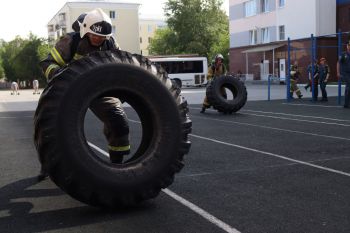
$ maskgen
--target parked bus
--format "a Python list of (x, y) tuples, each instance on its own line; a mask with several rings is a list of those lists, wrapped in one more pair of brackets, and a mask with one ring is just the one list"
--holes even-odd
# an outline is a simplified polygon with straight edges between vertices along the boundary
[(180, 86), (201, 86), (207, 84), (207, 79), (208, 65), (206, 57), (192, 56), (164, 56), (160, 57), (148, 57), (151, 61), (163, 67), (168, 74), (169, 78), (173, 80)]

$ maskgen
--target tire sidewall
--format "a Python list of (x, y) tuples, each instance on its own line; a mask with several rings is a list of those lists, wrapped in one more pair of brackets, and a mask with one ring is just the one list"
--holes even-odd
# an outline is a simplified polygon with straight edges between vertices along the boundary
[[(61, 102), (57, 125), (58, 129), (58, 138), (60, 138), (60, 143), (59, 147), (64, 148), (60, 157), (62, 163), (66, 163), (66, 172), (70, 174), (74, 182), (85, 182), (85, 185), (91, 185), (102, 189), (127, 192), (129, 188), (151, 185), (153, 179), (163, 173), (165, 168), (177, 158), (172, 153), (180, 146), (181, 138), (180, 125), (181, 125), (179, 113), (173, 97), (159, 79), (150, 73), (141, 68), (125, 64), (106, 64), (93, 68), (87, 73), (78, 77), (70, 86)], [(123, 167), (104, 162), (93, 154), (94, 153), (87, 144), (83, 130), (84, 126), (84, 118), (90, 102), (101, 94), (112, 90), (127, 93), (132, 93), (144, 101), (143, 104), (147, 105), (153, 118), (154, 135), (151, 144), (140, 161), (128, 164)], [(145, 168), (148, 174), (145, 177)], [(144, 166), (139, 166), (141, 162)]]

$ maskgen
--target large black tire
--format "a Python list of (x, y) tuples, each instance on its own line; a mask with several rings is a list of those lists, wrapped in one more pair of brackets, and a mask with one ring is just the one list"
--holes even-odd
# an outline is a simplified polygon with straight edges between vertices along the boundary
[[(245, 86), (243, 82), (232, 76), (228, 75), (224, 76), (221, 76), (213, 79), (208, 85), (206, 89), (206, 93), (207, 99), (210, 105), (215, 109), (226, 114), (230, 114), (238, 111), (244, 106), (247, 101), (247, 91)], [(232, 94), (233, 99), (228, 99), (223, 96), (221, 92), (221, 88), (225, 88), (227, 93), (228, 89)]]
[[(188, 135), (191, 131), (192, 123), (188, 117), (188, 108), (187, 103), (180, 94), (180, 90), (174, 86), (164, 71), (160, 68), (155, 66), (147, 59), (139, 55), (133, 55), (123, 51), (116, 50), (112, 51), (97, 52), (72, 63), (49, 83), (41, 95), (34, 119), (35, 129), (34, 141), (38, 152), (40, 161), (54, 183), (75, 199), (93, 206), (112, 207), (135, 204), (141, 201), (156, 197), (162, 189), (173, 183), (175, 173), (179, 172), (183, 166), (183, 156), (189, 151), (191, 143), (188, 139)], [(88, 145), (84, 132), (84, 118), (90, 103), (94, 98), (102, 96), (114, 96), (129, 103), (138, 114), (141, 121), (143, 134), (140, 145), (134, 156), (123, 164), (113, 164), (97, 156)]]

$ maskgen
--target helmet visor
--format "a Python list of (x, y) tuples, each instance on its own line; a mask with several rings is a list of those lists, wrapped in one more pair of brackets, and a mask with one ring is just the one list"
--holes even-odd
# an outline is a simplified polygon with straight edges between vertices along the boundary
[(111, 24), (105, 21), (101, 21), (103, 22), (98, 22), (90, 26), (91, 31), (95, 33), (95, 34), (107, 36), (111, 35), (112, 31), (112, 29)]

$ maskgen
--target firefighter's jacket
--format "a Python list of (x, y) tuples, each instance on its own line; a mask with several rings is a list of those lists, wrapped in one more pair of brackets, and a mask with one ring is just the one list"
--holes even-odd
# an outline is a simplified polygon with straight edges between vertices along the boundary
[(298, 79), (300, 75), (300, 73), (297, 65), (291, 65), (290, 68), (290, 76), (291, 80), (298, 80)]
[(214, 64), (210, 66), (208, 70), (207, 80), (209, 81), (213, 79), (213, 77), (222, 76), (220, 75), (225, 75), (227, 71), (225, 66), (226, 65), (222, 64), (218, 67), (217, 68)]
[(47, 58), (40, 62), (40, 65), (44, 73), (47, 80), (50, 80), (59, 69), (64, 66), (71, 62), (72, 60), (76, 60), (92, 52), (97, 51), (101, 51), (113, 49), (118, 49), (118, 47), (114, 41), (112, 37), (104, 42), (101, 46), (97, 47), (91, 45), (87, 37), (80, 38), (79, 33), (69, 33), (61, 38), (56, 44), (47, 57)]
[[(91, 45), (87, 37), (80, 38), (79, 33), (70, 33), (61, 38), (56, 44), (49, 54), (47, 58), (40, 62), (40, 64), (49, 82), (58, 70), (72, 61), (76, 60), (92, 52), (109, 50), (114, 49), (120, 49), (118, 47), (112, 38), (103, 42), (102, 46), (96, 47)], [(99, 119), (104, 122), (104, 132), (107, 138), (109, 145), (109, 151), (125, 151), (130, 149), (129, 140), (129, 129), (127, 117), (122, 107), (122, 104), (119, 99), (112, 97), (102, 97), (94, 100), (90, 103), (90, 108)]]

